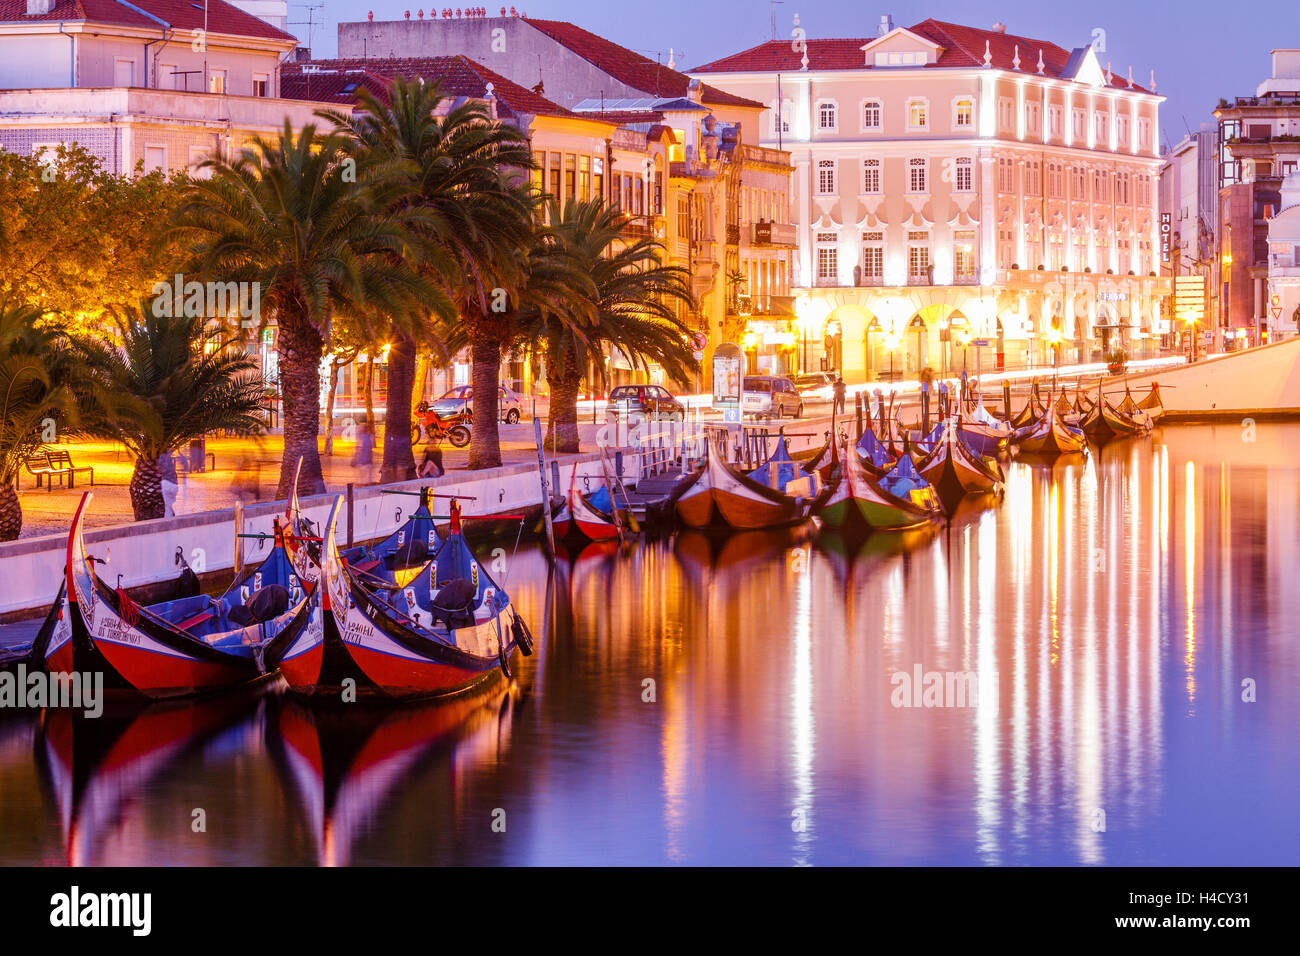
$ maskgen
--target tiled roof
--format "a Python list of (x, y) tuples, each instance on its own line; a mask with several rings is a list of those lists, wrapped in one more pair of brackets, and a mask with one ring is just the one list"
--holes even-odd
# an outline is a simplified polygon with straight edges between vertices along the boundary
[[(993, 68), (1011, 70), (1018, 46), (1021, 72), (1036, 74), (1040, 50), (1043, 58), (1045, 75), (1059, 78), (1064, 74), (1071, 57), (1071, 52), (1051, 42), (1000, 32), (928, 19), (905, 29), (944, 48), (935, 67), (983, 67), (986, 44)], [(799, 71), (803, 54), (793, 51), (790, 40), (769, 41), (744, 51), (695, 68), (692, 73)], [(862, 38), (807, 39), (808, 70), (843, 70), (868, 68), (862, 46), (879, 37)], [(1127, 78), (1116, 73), (1111, 84), (1113, 88), (1128, 88)], [(1135, 84), (1132, 89), (1137, 92), (1150, 92)]]
[[(569, 23), (528, 18), (526, 22), (616, 79), (647, 95), (661, 97), (687, 97), (691, 79), (686, 75)], [(760, 103), (703, 84), (701, 99), (706, 105), (763, 108)]]
[[(132, 0), (131, 7), (113, 0), (57, 0), (48, 13), (31, 16), (26, 13), (26, 0), (0, 0), (0, 23), (30, 23), (40, 21), (92, 22), (159, 29), (157, 21), (133, 8), (137, 7), (179, 29), (192, 30), (205, 28), (203, 3), (196, 5), (189, 0)], [(207, 29), (209, 33), (298, 42), (295, 37), (222, 0), (207, 0)]]
[(350, 84), (363, 85), (383, 97), (393, 76), (409, 78), (419, 76), (438, 81), (446, 95), (482, 98), (487, 96), (487, 84), (491, 82), (501, 115), (512, 118), (522, 113), (560, 116), (577, 116), (548, 99), (508, 79), (463, 55), (417, 58), (366, 58), (315, 60), (307, 64), (286, 64), (282, 67), (281, 88), (283, 97), (319, 100), (323, 98), (343, 102), (354, 102), (356, 90), (344, 90)]

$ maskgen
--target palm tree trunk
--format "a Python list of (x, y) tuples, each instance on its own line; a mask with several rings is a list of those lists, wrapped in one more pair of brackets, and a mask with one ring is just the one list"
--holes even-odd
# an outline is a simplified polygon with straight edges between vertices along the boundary
[(413, 408), (424, 399), (424, 393), (431, 365), (431, 359), (427, 351), (417, 352), (415, 372), (412, 384), (411, 402)]
[(365, 400), (366, 424), (372, 431), (375, 423), (373, 401), (373, 385), (374, 363), (372, 354), (367, 354), (367, 359), (365, 367)]
[(321, 336), (304, 319), (281, 324), (277, 338), (277, 350), (284, 407), (284, 454), (277, 495), (282, 500), (289, 496), (298, 459), (303, 459), (298, 489), (300, 494), (319, 494), (325, 491), (317, 441), (320, 428), (319, 399), (319, 366), (324, 346)]
[(567, 372), (560, 377), (552, 373), (549, 378), (551, 386), (548, 433), (545, 444), (558, 452), (575, 453), (580, 452), (580, 439), (577, 408), (581, 377), (573, 372)]
[(498, 467), (502, 462), (499, 444), (498, 421), (498, 395), (501, 349), (501, 340), (481, 330), (471, 330), (471, 341), (473, 404), (473, 425), (468, 467), (474, 469)]
[(326, 415), (326, 435), (324, 445), (324, 455), (333, 456), (333, 419), (340, 367), (336, 361), (330, 361), (330, 382), (328, 392)]
[(156, 460), (142, 456), (137, 458), (129, 485), (129, 492), (136, 521), (165, 517), (165, 504), (161, 484), (161, 474)]
[(389, 351), (383, 456), (380, 481), (400, 481), (415, 478), (416, 474), (411, 443), (412, 398), (416, 364), (415, 342), (405, 335), (395, 335)]
[(16, 540), (21, 532), (23, 520), (21, 501), (13, 482), (7, 481), (0, 485), (0, 541)]

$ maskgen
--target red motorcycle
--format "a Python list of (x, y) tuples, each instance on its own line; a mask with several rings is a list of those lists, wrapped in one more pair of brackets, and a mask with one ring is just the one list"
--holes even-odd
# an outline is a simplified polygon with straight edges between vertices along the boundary
[(437, 446), (445, 439), (455, 448), (464, 448), (471, 443), (472, 410), (468, 408), (447, 417), (441, 416), (430, 408), (428, 402), (421, 402), (417, 407), (415, 413), (416, 419), (412, 426), (411, 441), (413, 446), (424, 440)]

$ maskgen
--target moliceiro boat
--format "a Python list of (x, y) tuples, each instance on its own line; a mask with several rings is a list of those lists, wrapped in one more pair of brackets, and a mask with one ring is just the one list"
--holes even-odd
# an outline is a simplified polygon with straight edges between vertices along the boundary
[(509, 598), (474, 557), (462, 536), (459, 504), (451, 501), (450, 530), (434, 558), (404, 586), (368, 588), (342, 561), (334, 540), (333, 517), (324, 539), (321, 598), (324, 645), (341, 645), (372, 687), (390, 698), (419, 698), (446, 695), (463, 691), (492, 676), (498, 668), (510, 678), (509, 656), (517, 646), (525, 654), (531, 653), (533, 638), (512, 607)]
[(1003, 483), (1003, 474), (996, 460), (982, 458), (967, 447), (961, 437), (960, 420), (947, 424), (942, 440), (920, 464), (917, 469), (936, 491), (947, 513), (952, 514), (963, 498), (970, 493), (988, 493), (996, 490)]
[(1018, 445), (1022, 453), (1045, 455), (1056, 455), (1082, 451), (1086, 446), (1086, 440), (1082, 431), (1067, 424), (1054, 409), (1037, 422), (1012, 434), (1012, 442)]
[(706, 448), (706, 459), (702, 468), (676, 491), (675, 510), (681, 521), (690, 527), (705, 528), (715, 524), (746, 530), (777, 527), (798, 522), (808, 517), (819, 489), (817, 475), (805, 473), (790, 456), (782, 436), (773, 456), (765, 463), (747, 474), (728, 464), (710, 443)]
[(131, 688), (151, 698), (185, 696), (257, 681), (275, 669), (267, 663), (305, 627), (311, 598), (287, 553), (280, 524), (276, 521), (274, 548), (260, 564), (245, 568), (219, 598), (201, 594), (147, 606), (138, 605), (124, 589), (111, 587), (96, 574), (94, 565), (103, 561), (86, 553), (83, 537), (84, 516), (94, 493), (84, 493), (70, 528), (66, 558), (66, 586), (69, 627), (56, 630), (46, 649), (46, 663), (52, 673), (104, 670), (106, 687)]
[(589, 493), (577, 489), (577, 469), (575, 465), (569, 491), (559, 514), (554, 520), (554, 533), (558, 540), (570, 536), (597, 541), (621, 539), (623, 535), (622, 514), (616, 506), (608, 485), (604, 485)]
[(858, 508), (869, 527), (877, 530), (892, 531), (918, 527), (943, 516), (941, 504), (932, 486), (916, 471), (909, 450), (905, 447), (893, 469), (882, 478), (867, 477), (855, 491)]

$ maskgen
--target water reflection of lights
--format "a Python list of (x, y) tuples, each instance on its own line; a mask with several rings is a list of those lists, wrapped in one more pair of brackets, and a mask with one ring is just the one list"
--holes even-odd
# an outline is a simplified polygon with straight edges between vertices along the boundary
[(811, 865), (808, 853), (811, 847), (813, 819), (813, 770), (815, 754), (814, 691), (812, 656), (812, 580), (806, 551), (801, 551), (803, 558), (803, 572), (796, 578), (794, 644), (793, 648), (791, 709), (792, 779), (794, 794), (792, 820), (795, 848), (794, 863), (801, 865)]

